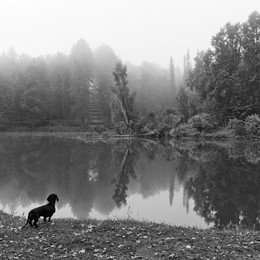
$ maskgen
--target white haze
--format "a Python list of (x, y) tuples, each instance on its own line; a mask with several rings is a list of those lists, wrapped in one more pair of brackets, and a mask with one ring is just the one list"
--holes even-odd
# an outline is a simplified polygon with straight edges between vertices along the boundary
[(211, 37), (217, 33), (227, 22), (233, 23), (246, 21), (250, 13), (260, 10), (260, 0), (254, 0), (134, 0), (0, 0), (0, 53), (6, 52), (12, 45), (18, 54), (25, 53), (34, 56), (52, 54), (58, 52), (69, 53), (73, 44), (81, 38), (85, 39), (92, 49), (104, 43), (112, 47), (115, 52), (124, 62), (128, 61), (134, 64), (138, 65), (145, 60), (156, 63), (164, 67), (168, 67), (170, 56), (173, 57), (175, 65), (182, 66), (183, 57), (188, 48), (193, 58), (198, 50), (206, 50), (210, 45)]

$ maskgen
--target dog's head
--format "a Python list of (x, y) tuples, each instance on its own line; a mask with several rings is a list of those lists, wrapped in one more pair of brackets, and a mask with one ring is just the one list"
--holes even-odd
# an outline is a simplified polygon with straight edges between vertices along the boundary
[(47, 199), (47, 201), (51, 203), (55, 203), (57, 201), (58, 203), (59, 199), (58, 196), (55, 194), (50, 194)]

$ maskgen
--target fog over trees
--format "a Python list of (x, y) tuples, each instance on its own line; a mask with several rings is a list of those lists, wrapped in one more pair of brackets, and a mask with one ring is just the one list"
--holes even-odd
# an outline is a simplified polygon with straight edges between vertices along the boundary
[[(73, 45), (69, 54), (60, 53), (38, 57), (31, 57), (25, 54), (18, 55), (12, 47), (0, 56), (0, 128), (4, 129), (10, 126), (35, 126), (63, 124), (63, 125), (88, 127), (91, 120), (91, 103), (93, 109), (99, 109), (102, 119), (102, 126), (107, 127), (123, 124), (128, 128), (135, 128), (142, 132), (148, 132), (156, 128), (169, 129), (177, 126), (181, 123), (187, 123), (189, 119), (202, 113), (210, 115), (214, 120), (213, 125), (226, 125), (230, 119), (244, 119), (248, 116), (260, 113), (260, 16), (259, 12), (253, 12), (245, 23), (237, 24), (226, 23), (211, 40), (211, 49), (198, 51), (195, 61), (191, 61), (189, 50), (184, 55), (183, 68), (176, 67), (174, 63), (174, 57), (169, 57), (169, 67), (165, 69), (156, 64), (145, 61), (139, 66), (128, 63), (123, 64), (110, 46), (102, 45), (93, 51), (85, 39), (80, 39)], [(160, 128), (157, 121), (161, 123)]]
[[(24, 124), (33, 126), (47, 124), (52, 120), (74, 124), (86, 125), (88, 120), (88, 105), (91, 97), (90, 91), (94, 92), (98, 104), (103, 113), (104, 119), (107, 125), (111, 124), (115, 113), (112, 109), (117, 109), (114, 98), (114, 93), (118, 96), (116, 91), (111, 88), (115, 85), (115, 79), (113, 73), (119, 60), (113, 49), (106, 45), (102, 45), (93, 51), (84, 39), (81, 39), (72, 47), (69, 55), (61, 53), (38, 57), (31, 57), (25, 54), (18, 55), (13, 48), (0, 56), (0, 84), (1, 88), (0, 97), (1, 101), (0, 114), (0, 121), (2, 126), (9, 124)], [(136, 92), (135, 103), (137, 110), (143, 115), (151, 110), (159, 112), (171, 106), (175, 106), (176, 88), (177, 80), (171, 76), (168, 70), (162, 68), (158, 65), (146, 62), (141, 65), (137, 66), (127, 63), (125, 67), (125, 74), (128, 85), (131, 92)], [(172, 58), (171, 61), (171, 73), (175, 73)]]

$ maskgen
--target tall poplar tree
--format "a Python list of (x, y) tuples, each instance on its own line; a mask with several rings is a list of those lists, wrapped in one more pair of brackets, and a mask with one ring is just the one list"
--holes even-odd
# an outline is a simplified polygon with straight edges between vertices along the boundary
[(183, 73), (184, 86), (186, 86), (188, 78), (189, 78), (190, 73), (192, 69), (190, 58), (190, 54), (188, 49), (187, 52), (185, 56), (184, 57), (184, 75)]
[(170, 73), (170, 88), (171, 98), (175, 99), (177, 92), (176, 88), (175, 75), (175, 71), (173, 62), (173, 58), (171, 56), (170, 61), (170, 69), (169, 67)]
[(127, 85), (128, 84), (127, 75), (127, 66), (123, 65), (121, 61), (117, 61), (115, 69), (113, 73), (115, 81), (115, 85), (116, 86), (112, 87), (112, 90), (120, 104), (121, 110), (124, 120), (125, 123), (128, 129), (129, 128), (131, 127), (130, 122), (134, 120), (135, 115), (134, 108), (134, 98), (136, 93), (135, 92), (131, 94), (129, 89)]

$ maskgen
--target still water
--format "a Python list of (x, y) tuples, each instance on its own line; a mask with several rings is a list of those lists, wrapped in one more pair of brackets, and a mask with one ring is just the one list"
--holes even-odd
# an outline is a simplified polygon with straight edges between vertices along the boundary
[(185, 226), (194, 226), (202, 228), (213, 227), (222, 228), (232, 226), (241, 226), (254, 229), (259, 229), (260, 210), (260, 144), (247, 142), (243, 143), (175, 142), (161, 143), (153, 141), (128, 139), (104, 141), (85, 141), (63, 137), (34, 134), (1, 134), (0, 139), (0, 208), (6, 212), (21, 216), (26, 215), (30, 209), (45, 203), (47, 196), (51, 193), (58, 193), (59, 199), (54, 217), (65, 218), (84, 218), (91, 217), (99, 219), (116, 218), (132, 218)]

